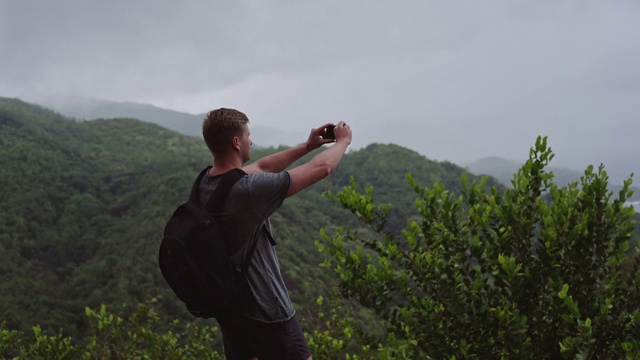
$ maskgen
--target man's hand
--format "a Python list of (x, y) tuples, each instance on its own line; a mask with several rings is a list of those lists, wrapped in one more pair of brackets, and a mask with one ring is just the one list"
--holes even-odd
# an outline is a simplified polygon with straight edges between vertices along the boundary
[(325, 139), (327, 128), (333, 126), (333, 123), (327, 123), (318, 128), (312, 129), (308, 139), (306, 145), (307, 150), (313, 150), (325, 144), (332, 143), (336, 141), (335, 139)]
[(348, 145), (349, 144), (351, 143), (352, 137), (352, 132), (349, 125), (346, 124), (346, 123), (342, 121), (338, 123), (334, 129), (335, 139), (336, 137), (336, 142), (341, 141), (346, 141)]

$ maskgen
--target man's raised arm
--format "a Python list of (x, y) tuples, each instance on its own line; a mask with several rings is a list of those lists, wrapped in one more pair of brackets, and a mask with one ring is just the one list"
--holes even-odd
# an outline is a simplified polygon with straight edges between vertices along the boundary
[(333, 172), (337, 167), (351, 142), (352, 134), (350, 127), (341, 121), (334, 129), (336, 139), (336, 143), (315, 156), (307, 163), (296, 167), (289, 171), (291, 178), (291, 183), (287, 198), (325, 178)]
[(308, 139), (305, 143), (296, 146), (264, 157), (251, 164), (244, 167), (243, 170), (248, 173), (261, 173), (266, 172), (277, 173), (283, 171), (294, 162), (296, 161), (311, 151), (325, 144), (334, 142), (334, 139), (325, 139), (322, 135), (326, 133), (326, 128), (333, 125), (330, 122), (318, 128), (312, 129)]

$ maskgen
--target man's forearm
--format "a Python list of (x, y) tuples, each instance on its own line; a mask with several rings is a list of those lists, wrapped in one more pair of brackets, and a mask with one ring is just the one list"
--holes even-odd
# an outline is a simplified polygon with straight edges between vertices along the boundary
[(308, 162), (289, 170), (292, 181), (287, 197), (291, 196), (325, 178), (335, 171), (338, 165), (341, 161), (349, 145), (349, 141), (342, 141), (338, 140), (334, 145), (324, 150), (315, 156)]
[(305, 143), (296, 146), (267, 156), (255, 162), (262, 171), (275, 173), (283, 171), (293, 163), (311, 151), (310, 147)]

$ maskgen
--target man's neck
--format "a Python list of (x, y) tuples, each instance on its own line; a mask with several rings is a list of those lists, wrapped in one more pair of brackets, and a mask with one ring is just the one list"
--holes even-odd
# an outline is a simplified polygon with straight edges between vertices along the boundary
[(214, 162), (213, 166), (209, 171), (209, 175), (212, 176), (223, 174), (233, 169), (238, 168), (242, 168), (242, 162), (238, 159), (232, 159), (221, 157), (223, 158), (214, 158)]

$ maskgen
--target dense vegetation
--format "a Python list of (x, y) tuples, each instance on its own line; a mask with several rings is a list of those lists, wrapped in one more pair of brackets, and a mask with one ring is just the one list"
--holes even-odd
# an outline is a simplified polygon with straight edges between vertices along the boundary
[[(531, 159), (517, 176), (514, 188), (506, 190), (493, 180), (461, 182), (464, 170), (452, 164), (435, 162), (399, 146), (377, 144), (348, 154), (336, 172), (327, 180), (286, 201), (273, 220), (284, 275), (316, 358), (352, 357), (395, 358), (449, 354), (460, 356), (483, 355), (477, 349), (502, 349), (532, 353), (549, 349), (565, 354), (593, 354), (604, 346), (629, 347), (629, 355), (637, 354), (637, 347), (616, 335), (625, 334), (638, 339), (637, 314), (628, 306), (637, 296), (638, 279), (634, 254), (638, 228), (626, 253), (624, 246), (633, 226), (622, 203), (629, 194), (623, 190), (617, 200), (606, 192), (606, 174), (588, 171), (581, 186), (558, 188), (544, 168), (551, 155), (543, 148), (537, 150), (545, 158)], [(0, 98), (0, 200), (0, 277), (0, 355), (30, 358), (133, 358), (145, 355), (154, 358), (219, 358), (220, 342), (212, 321), (194, 321), (164, 283), (157, 266), (157, 248), (164, 225), (176, 205), (184, 200), (196, 172), (211, 161), (202, 140), (133, 119), (102, 119), (80, 123), (46, 109), (17, 100)], [(425, 267), (424, 273), (401, 272), (406, 262), (398, 251), (408, 246)], [(541, 243), (551, 261), (562, 269), (597, 269), (573, 274), (552, 271), (535, 259)], [(439, 313), (444, 303), (427, 302), (434, 288), (455, 305)], [(527, 312), (521, 301), (546, 305), (543, 314)], [(341, 293), (352, 301), (343, 302), (330, 291), (338, 279)], [(548, 287), (535, 302), (531, 295), (539, 290), (534, 284)], [(254, 150), (254, 159), (279, 149)], [(360, 195), (356, 183), (376, 190)], [(355, 244), (365, 244), (365, 249), (352, 254)], [(624, 277), (611, 277), (622, 265)], [(556, 330), (556, 337), (548, 341), (549, 328)], [(441, 350), (430, 346), (438, 338)], [(411, 186), (407, 186), (406, 173), (411, 173)], [(426, 278), (430, 291), (421, 289)], [(543, 275), (554, 282), (538, 281)]]
[[(0, 324), (6, 329), (30, 334), (33, 326), (38, 325), (44, 334), (59, 334), (85, 340), (92, 331), (85, 312), (86, 307), (98, 311), (103, 304), (125, 319), (136, 312), (139, 304), (156, 299), (158, 331), (185, 330), (192, 320), (161, 278), (157, 264), (158, 245), (165, 222), (177, 205), (185, 199), (195, 174), (212, 160), (201, 139), (178, 134), (158, 126), (133, 119), (100, 119), (92, 121), (75, 121), (44, 108), (12, 99), (0, 98), (0, 196), (3, 205), (0, 209), (0, 282)], [(319, 228), (334, 229), (336, 224), (358, 226), (357, 219), (321, 194), (327, 190), (347, 186), (352, 175), (362, 183), (371, 184), (384, 190), (379, 199), (395, 203), (388, 224), (395, 229), (403, 229), (411, 212), (414, 196), (406, 186), (405, 173), (410, 172), (423, 184), (444, 183), (453, 191), (463, 191), (458, 179), (463, 170), (452, 164), (433, 162), (418, 154), (398, 146), (377, 144), (348, 154), (336, 173), (329, 179), (287, 201), (273, 218), (283, 272), (305, 328), (313, 329), (321, 322), (316, 313), (316, 300), (319, 295), (328, 296), (336, 275), (318, 266), (324, 259), (313, 243), (320, 238)], [(372, 315), (363, 312), (358, 314), (359, 321), (373, 323)], [(254, 150), (253, 158), (258, 158), (277, 149)], [(201, 321), (202, 326), (214, 326), (216, 321)]]
[[(389, 328), (389, 338), (376, 355), (386, 358), (481, 359), (640, 359), (640, 256), (637, 239), (633, 239), (635, 211), (624, 203), (631, 194), (629, 180), (618, 193), (608, 191), (608, 177), (604, 168), (588, 167), (579, 183), (561, 187), (554, 183), (553, 174), (544, 170), (553, 156), (544, 138), (539, 138), (528, 160), (513, 178), (513, 187), (500, 192), (482, 182), (463, 180), (464, 191), (456, 196), (441, 185), (423, 187), (409, 176), (409, 182), (416, 192), (419, 218), (408, 223), (401, 235), (386, 226), (388, 206), (373, 201), (371, 186), (362, 193), (355, 182), (332, 197), (344, 207), (352, 211), (371, 231), (365, 232), (342, 229), (318, 243), (319, 248), (333, 259), (326, 264), (339, 273), (341, 294), (375, 311)], [(339, 329), (326, 337), (348, 341), (355, 332), (349, 319), (343, 317)], [(335, 357), (344, 349), (325, 347), (327, 353)], [(360, 338), (369, 338), (367, 329), (359, 329)]]

